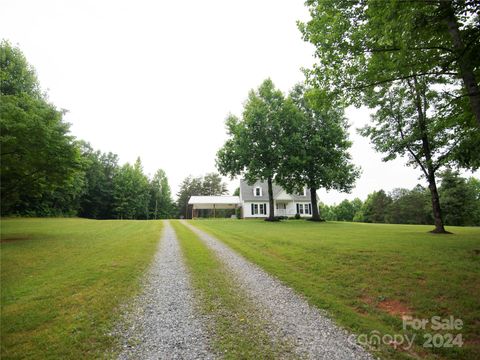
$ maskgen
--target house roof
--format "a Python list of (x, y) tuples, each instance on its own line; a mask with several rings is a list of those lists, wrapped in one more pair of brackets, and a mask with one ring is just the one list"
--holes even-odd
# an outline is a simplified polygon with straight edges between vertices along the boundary
[[(248, 184), (247, 181), (242, 179), (240, 182), (240, 196), (243, 201), (268, 201), (268, 186), (267, 182), (262, 181), (258, 181), (251, 185)], [(308, 201), (310, 201), (310, 195), (307, 190), (306, 195), (289, 194), (279, 185), (273, 183), (273, 195), (274, 199), (283, 200)], [(254, 188), (259, 187), (262, 189), (261, 196), (254, 196)]]
[(234, 208), (240, 204), (240, 198), (237, 196), (191, 196), (188, 202), (189, 205), (193, 205), (194, 209), (210, 209), (214, 208), (221, 209)]

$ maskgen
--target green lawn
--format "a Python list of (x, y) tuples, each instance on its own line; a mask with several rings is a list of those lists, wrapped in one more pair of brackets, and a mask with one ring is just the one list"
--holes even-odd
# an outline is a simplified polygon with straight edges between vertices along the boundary
[(114, 340), (108, 333), (118, 315), (117, 307), (138, 291), (138, 281), (154, 255), (161, 232), (161, 221), (101, 221), (78, 219), (1, 219), (1, 359), (60, 359), (100, 358), (115, 345)]
[(218, 237), (233, 248), (307, 297), (312, 304), (327, 310), (339, 324), (359, 334), (377, 330), (383, 334), (402, 333), (401, 313), (429, 319), (433, 316), (447, 317), (452, 315), (463, 320), (464, 325), (461, 331), (454, 331), (449, 333), (461, 332), (465, 343), (462, 348), (423, 348), (424, 333), (417, 333), (416, 348), (407, 352), (383, 346), (379, 355), (385, 358), (404, 358), (416, 355), (425, 358), (446, 358), (475, 359), (480, 357), (480, 228), (448, 227), (454, 235), (435, 235), (428, 232), (432, 226), (344, 223), (338, 222), (316, 223), (292, 220), (276, 223), (253, 220), (207, 220), (191, 222), (196, 226)]

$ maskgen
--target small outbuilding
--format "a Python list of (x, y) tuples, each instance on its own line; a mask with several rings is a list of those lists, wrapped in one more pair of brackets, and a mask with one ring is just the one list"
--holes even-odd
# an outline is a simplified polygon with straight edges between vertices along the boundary
[(234, 210), (241, 206), (240, 196), (191, 196), (188, 202), (189, 208), (191, 207), (191, 217), (194, 218), (195, 216), (195, 211), (198, 210), (208, 209), (213, 210), (213, 216), (216, 217), (216, 210), (225, 209), (232, 209)]

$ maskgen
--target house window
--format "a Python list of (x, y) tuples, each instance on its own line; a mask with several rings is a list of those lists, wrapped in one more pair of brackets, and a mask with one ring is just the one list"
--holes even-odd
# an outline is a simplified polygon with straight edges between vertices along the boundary
[(260, 214), (265, 215), (266, 215), (266, 204), (260, 204)]
[(263, 203), (259, 204), (251, 204), (251, 214), (254, 215), (266, 215), (267, 211), (267, 205), (266, 203)]
[(310, 215), (312, 214), (312, 210), (310, 202), (309, 204), (297, 204), (297, 213), (299, 214), (303, 214)]
[(262, 196), (262, 191), (261, 187), (255, 187), (254, 190), (254, 196)]

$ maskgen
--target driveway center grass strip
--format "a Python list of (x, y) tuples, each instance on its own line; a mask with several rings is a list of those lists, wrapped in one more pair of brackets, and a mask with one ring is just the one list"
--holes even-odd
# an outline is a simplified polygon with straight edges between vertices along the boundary
[(235, 284), (235, 280), (225, 267), (217, 258), (212, 251), (207, 248), (192, 231), (177, 221), (171, 221), (176, 232), (188, 267), (190, 271), (193, 285), (199, 299), (199, 310), (212, 321), (207, 325), (213, 336), (213, 346), (217, 353), (225, 359), (277, 359), (281, 353), (282, 358), (295, 358), (290, 348), (285, 344), (272, 341), (265, 330), (266, 324), (262, 322), (256, 314), (255, 304), (250, 303), (242, 292)]
[[(290, 220), (272, 224), (261, 220), (202, 220), (192, 221), (193, 225), (213, 235), (306, 297), (311, 304), (328, 311), (336, 322), (355, 333), (371, 335), (375, 330), (382, 334), (403, 334), (402, 315), (410, 315), (416, 318), (430, 320), (434, 316), (440, 316), (443, 320), (453, 316), (464, 321), (461, 331), (435, 331), (427, 327), (425, 331), (409, 330), (408, 334), (416, 333), (416, 347), (410, 351), (395, 350), (392, 346), (382, 346), (379, 352), (372, 352), (384, 358), (397, 359), (416, 357), (428, 359), (480, 359), (480, 353), (480, 239), (480, 228), (448, 227), (453, 235), (430, 234), (431, 226), (350, 223), (335, 222), (316, 223), (299, 220)], [(462, 347), (423, 347), (425, 333), (462, 334), (464, 343)]]
[(81, 219), (2, 219), (1, 230), (1, 359), (68, 359), (103, 358), (109, 354), (116, 341), (109, 333), (112, 329), (117, 318), (118, 306), (128, 301), (139, 289), (139, 281), (142, 274), (153, 258), (161, 233), (162, 223), (158, 221), (101, 221)]

